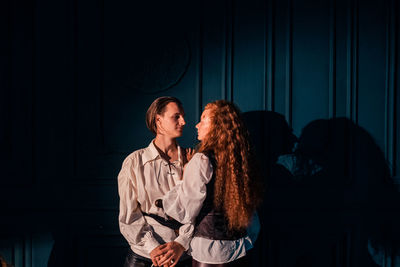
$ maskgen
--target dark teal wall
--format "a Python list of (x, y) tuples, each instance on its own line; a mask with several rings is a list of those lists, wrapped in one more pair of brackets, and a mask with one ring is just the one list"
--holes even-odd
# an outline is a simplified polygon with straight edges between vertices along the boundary
[(308, 122), (321, 118), (348, 117), (368, 131), (385, 154), (396, 183), (400, 183), (398, 171), (400, 167), (399, 64), (400, 53), (399, 26), (400, 5), (397, 0), (374, 1), (346, 0), (314, 1), (310, 0), (190, 1), (84, 1), (6, 0), (0, 2), (0, 89), (0, 119), (1, 171), (0, 189), (0, 254), (17, 266), (44, 266), (52, 248), (60, 259), (67, 252), (74, 266), (109, 266), (122, 259), (127, 244), (120, 234), (117, 223), (118, 210), (117, 175), (124, 157), (133, 150), (147, 146), (152, 137), (145, 127), (144, 118), (147, 107), (157, 96), (172, 95), (183, 100), (187, 124), (181, 144), (192, 147), (195, 143), (195, 125), (205, 104), (216, 99), (233, 100), (243, 111), (268, 110), (283, 114), (297, 136)]

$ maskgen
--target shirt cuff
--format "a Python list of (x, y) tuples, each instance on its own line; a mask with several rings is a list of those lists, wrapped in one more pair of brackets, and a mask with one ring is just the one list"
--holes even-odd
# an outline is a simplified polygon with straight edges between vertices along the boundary
[(146, 241), (146, 245), (145, 246), (148, 253), (149, 254), (157, 247), (161, 244), (154, 239), (155, 238), (150, 238)]
[(189, 238), (183, 235), (180, 235), (173, 241), (177, 242), (183, 246), (186, 252), (189, 248), (190, 242), (192, 238)]

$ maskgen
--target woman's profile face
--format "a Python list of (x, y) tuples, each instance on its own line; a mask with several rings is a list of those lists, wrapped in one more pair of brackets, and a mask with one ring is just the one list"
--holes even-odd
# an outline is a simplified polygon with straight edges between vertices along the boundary
[(198, 140), (202, 141), (207, 135), (211, 127), (211, 122), (212, 124), (211, 117), (211, 110), (209, 109), (205, 109), (202, 114), (200, 122), (196, 125), (196, 127), (198, 131)]
[(176, 103), (172, 102), (166, 105), (164, 113), (161, 115), (157, 115), (157, 134), (165, 135), (171, 138), (176, 138), (182, 136), (182, 134), (185, 123), (183, 110), (179, 109), (179, 107)]

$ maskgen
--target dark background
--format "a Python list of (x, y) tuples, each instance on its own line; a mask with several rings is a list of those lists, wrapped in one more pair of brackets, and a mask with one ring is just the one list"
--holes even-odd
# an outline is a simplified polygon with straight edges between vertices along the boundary
[[(305, 0), (145, 1), (69, 0), (45, 1), (2, 0), (0, 4), (0, 153), (1, 157), (0, 202), (0, 253), (15, 266), (46, 266), (49, 260), (55, 266), (120, 266), (126, 252), (127, 244), (118, 230), (118, 206), (117, 177), (122, 161), (130, 152), (148, 145), (152, 136), (145, 126), (144, 118), (147, 108), (156, 97), (170, 95), (178, 97), (184, 104), (187, 125), (183, 137), (178, 141), (185, 146), (193, 146), (195, 142), (195, 126), (205, 104), (216, 99), (233, 100), (243, 112), (268, 110), (282, 114), (297, 136), (309, 122), (323, 118), (347, 117), (363, 128), (377, 144), (389, 167), (395, 188), (400, 182), (398, 171), (400, 167), (399, 64), (400, 3), (396, 0), (333, 0), (319, 1)], [(378, 263), (387, 266), (399, 266), (399, 252), (394, 237), (385, 241), (394, 244), (370, 247), (361, 223), (364, 217), (357, 216), (365, 206), (313, 207), (313, 202), (298, 202), (304, 187), (288, 188), (287, 184), (272, 192), (272, 197), (261, 211), (264, 229), (253, 255), (256, 264), (263, 266), (363, 266)], [(388, 222), (399, 216), (397, 207), (381, 205)], [(312, 262), (313, 245), (320, 247), (316, 254), (330, 264)], [(322, 180), (310, 187), (322, 193), (329, 185)], [(275, 134), (260, 140), (271, 145), (281, 135)], [(293, 223), (293, 218), (302, 218), (308, 214), (310, 219)], [(316, 225), (322, 225), (319, 232), (312, 231)], [(321, 224), (316, 218), (330, 218)], [(275, 199), (273, 192), (283, 192)], [(287, 204), (273, 206), (283, 201)]]

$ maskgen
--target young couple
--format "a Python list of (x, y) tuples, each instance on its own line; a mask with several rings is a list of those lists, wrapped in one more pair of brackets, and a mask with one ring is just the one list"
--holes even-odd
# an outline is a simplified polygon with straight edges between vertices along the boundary
[(207, 104), (201, 116), (201, 120), (196, 126), (200, 143), (193, 154), (191, 150), (185, 150), (177, 144), (176, 138), (181, 136), (185, 124), (183, 107), (180, 101), (173, 97), (160, 97), (151, 104), (146, 115), (146, 126), (156, 135), (148, 147), (134, 152), (125, 159), (118, 177), (120, 204), (119, 224), (121, 232), (128, 242), (130, 247), (124, 266), (228, 266), (247, 266), (246, 251), (252, 248), (260, 228), (256, 210), (261, 198), (261, 193), (257, 175), (253, 166), (250, 149), (248, 134), (240, 117), (240, 112), (232, 103), (222, 100)]

